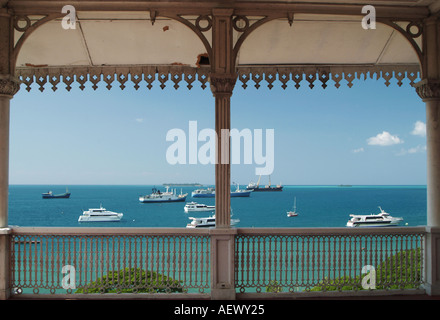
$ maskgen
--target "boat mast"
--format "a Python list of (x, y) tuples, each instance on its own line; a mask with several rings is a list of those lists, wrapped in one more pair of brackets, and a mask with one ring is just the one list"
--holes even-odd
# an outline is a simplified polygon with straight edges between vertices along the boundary
[(260, 174), (257, 184), (257, 187), (259, 187), (261, 176)]

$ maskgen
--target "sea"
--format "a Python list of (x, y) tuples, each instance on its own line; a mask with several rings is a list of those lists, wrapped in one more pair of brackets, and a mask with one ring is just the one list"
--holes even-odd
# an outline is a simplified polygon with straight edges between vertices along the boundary
[[(9, 185), (9, 215), (8, 222), (11, 226), (34, 227), (151, 227), (155, 228), (172, 227), (184, 228), (190, 221), (189, 217), (207, 217), (210, 213), (202, 212), (184, 213), (184, 203), (192, 201), (209, 205), (215, 205), (215, 198), (192, 198), (191, 193), (194, 189), (212, 187), (208, 186), (199, 187), (195, 186), (171, 187), (178, 193), (189, 193), (185, 202), (155, 203), (140, 203), (138, 199), (140, 195), (150, 194), (153, 187), (165, 192), (165, 187), (158, 185), (74, 185), (70, 186), (48, 185)], [(410, 185), (404, 186), (383, 185), (379, 186), (366, 185), (307, 186), (285, 185), (282, 192), (254, 192), (248, 197), (231, 197), (231, 207), (233, 218), (241, 220), (235, 227), (251, 228), (269, 227), (273, 228), (290, 227), (297, 228), (318, 227), (345, 227), (350, 214), (376, 214), (380, 212), (379, 206), (391, 215), (404, 218), (402, 226), (422, 226), (427, 224), (427, 186)], [(78, 222), (78, 218), (85, 209), (98, 208), (102, 205), (107, 210), (124, 213), (120, 222)], [(50, 190), (55, 194), (66, 192), (66, 186), (71, 194), (70, 199), (43, 199), (41, 194)], [(287, 217), (287, 211), (292, 210), (296, 198), (297, 217)]]

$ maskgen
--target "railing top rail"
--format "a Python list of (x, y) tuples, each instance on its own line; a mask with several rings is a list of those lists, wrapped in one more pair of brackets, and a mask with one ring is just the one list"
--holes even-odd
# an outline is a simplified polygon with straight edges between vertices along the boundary
[(310, 236), (328, 236), (332, 235), (337, 236), (346, 236), (369, 235), (397, 235), (401, 234), (405, 235), (410, 234), (424, 234), (427, 232), (425, 226), (420, 226), (416, 227), (400, 227), (378, 228), (346, 228), (342, 227), (336, 228), (327, 227), (323, 228), (254, 228), (237, 228), (237, 235), (287, 235)]
[(111, 227), (107, 228), (101, 227), (11, 227), (8, 233), (18, 235), (22, 234), (41, 235), (154, 235), (208, 235), (228, 232), (232, 234), (245, 235), (287, 235), (310, 236), (328, 235), (341, 236), (372, 235), (424, 234), (428, 231), (426, 226), (420, 226), (416, 227), (401, 227), (379, 228), (332, 228), (328, 227), (324, 228), (232, 228), (228, 230), (214, 229), (163, 228), (117, 228)]
[(116, 235), (169, 235), (209, 235), (209, 229), (198, 229), (176, 228), (123, 228), (107, 227), (109, 228), (101, 227), (12, 227), (10, 233), (20, 235), (20, 234), (41, 235)]

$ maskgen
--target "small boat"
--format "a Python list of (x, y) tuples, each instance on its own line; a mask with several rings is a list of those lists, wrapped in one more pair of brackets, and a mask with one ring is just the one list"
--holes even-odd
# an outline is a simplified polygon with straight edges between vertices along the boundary
[(100, 208), (92, 208), (87, 211), (83, 211), (83, 214), (78, 218), (78, 222), (110, 222), (119, 221), (123, 218), (123, 213), (118, 213), (106, 210), (106, 209), (102, 207), (102, 205), (101, 204)]
[(192, 197), (196, 198), (199, 197), (215, 197), (215, 189), (213, 188), (209, 188), (205, 189), (197, 189), (195, 190), (191, 193)]
[(235, 191), (231, 191), (231, 197), (249, 197), (252, 191), (253, 190), (247, 190), (239, 189), (239, 185), (237, 183), (237, 189)]
[(271, 186), (270, 175), (269, 178), (269, 184), (263, 187), (260, 187), (260, 183), (261, 175), (260, 175), (257, 183), (256, 184), (252, 182), (248, 184), (246, 190), (257, 191), (255, 192), (266, 191), (282, 191), (283, 187), (281, 184), (275, 186)]
[(215, 210), (215, 206), (209, 206), (205, 204), (200, 204), (196, 202), (190, 202), (185, 205), (184, 210), (185, 212), (202, 211), (213, 211)]
[(287, 217), (291, 217), (298, 216), (298, 213), (296, 211), (296, 196), (294, 199), (294, 204), (293, 209), (292, 211), (288, 211), (287, 213)]
[(187, 194), (176, 194), (175, 190), (170, 192), (168, 187), (166, 187), (166, 192), (162, 192), (153, 187), (151, 195), (139, 196), (139, 201), (143, 203), (164, 202), (182, 202), (186, 200)]
[(385, 212), (379, 205), (380, 212), (379, 214), (363, 215), (356, 215), (352, 214), (350, 215), (351, 219), (347, 222), (346, 227), (382, 227), (395, 226), (402, 222), (404, 218), (396, 217), (392, 217), (389, 213)]
[(70, 198), (71, 193), (67, 191), (69, 190), (66, 187), (66, 192), (62, 194), (53, 194), (53, 192), (51, 191), (46, 192), (48, 193), (42, 193), (42, 198), (45, 199), (65, 198)]
[[(206, 228), (215, 227), (215, 215), (211, 215), (213, 216), (199, 218), (189, 217), (190, 220), (192, 220), (191, 223), (187, 224), (186, 228)], [(241, 220), (237, 219), (231, 219), (231, 226), (236, 225)]]

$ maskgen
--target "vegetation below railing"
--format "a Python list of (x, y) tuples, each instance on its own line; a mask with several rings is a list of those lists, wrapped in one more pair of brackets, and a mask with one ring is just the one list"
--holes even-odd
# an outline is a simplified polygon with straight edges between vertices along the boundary
[(126, 268), (122, 270), (110, 272), (101, 278), (96, 280), (77, 290), (76, 293), (181, 293), (184, 291), (180, 282), (164, 275), (155, 272), (132, 268)]
[[(343, 276), (336, 279), (326, 279), (318, 285), (311, 289), (311, 291), (337, 291), (383, 289), (381, 290), (398, 289), (418, 289), (423, 282), (421, 268), (421, 261), (423, 261), (420, 248), (402, 251), (388, 258), (379, 265), (375, 271), (375, 279), (369, 279), (367, 287), (362, 285), (362, 280), (366, 277), (372, 277), (371, 271), (363, 275), (359, 275), (355, 277)], [(371, 286), (374, 280), (374, 287)]]

